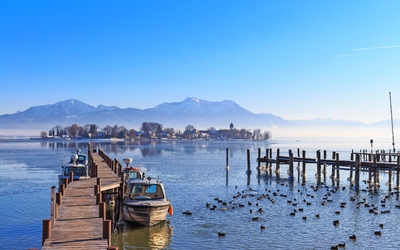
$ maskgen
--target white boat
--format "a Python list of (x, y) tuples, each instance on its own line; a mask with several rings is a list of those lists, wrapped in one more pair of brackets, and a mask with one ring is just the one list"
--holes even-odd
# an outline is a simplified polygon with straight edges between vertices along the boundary
[(84, 179), (89, 179), (90, 177), (88, 171), (88, 162), (86, 158), (86, 155), (80, 153), (81, 151), (82, 150), (78, 149), (76, 154), (72, 154), (70, 157), (70, 161), (66, 164), (62, 164), (62, 171), (61, 175), (57, 176), (59, 177), (59, 185), (64, 184), (64, 180), (69, 178), (70, 172), (73, 172), (73, 179), (74, 181)]
[(130, 223), (143, 225), (146, 226), (151, 226), (166, 220), (167, 214), (172, 215), (172, 208), (170, 200), (166, 198), (164, 186), (159, 180), (148, 177), (146, 178), (144, 174), (136, 168), (132, 168), (128, 170), (129, 174), (126, 174), (126, 186), (123, 205), (123, 216), (124, 220)]

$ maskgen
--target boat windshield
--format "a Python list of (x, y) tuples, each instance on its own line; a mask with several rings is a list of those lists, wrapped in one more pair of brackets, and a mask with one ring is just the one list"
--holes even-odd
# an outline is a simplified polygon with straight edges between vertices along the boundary
[(135, 197), (158, 198), (164, 198), (164, 197), (161, 186), (156, 184), (152, 184), (148, 185), (132, 185), (131, 188), (130, 198), (133, 199), (137, 198)]
[(141, 174), (139, 173), (141, 172), (134, 171), (130, 171), (129, 174), (129, 178), (132, 179), (138, 178), (142, 178)]
[(78, 155), (78, 158), (76, 162), (78, 164), (85, 164), (86, 162), (86, 156), (84, 155)]
[(70, 172), (72, 172), (75, 174), (73, 175), (80, 176), (85, 176), (86, 174), (85, 168), (81, 167), (64, 167), (64, 173), (62, 174), (67, 175), (69, 175)]

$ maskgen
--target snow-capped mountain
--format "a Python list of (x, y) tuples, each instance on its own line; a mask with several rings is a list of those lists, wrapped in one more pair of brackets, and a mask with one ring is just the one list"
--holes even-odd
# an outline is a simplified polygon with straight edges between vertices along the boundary
[(286, 126), (291, 123), (277, 116), (269, 114), (254, 114), (243, 108), (234, 102), (227, 100), (219, 102), (212, 102), (191, 97), (189, 97), (180, 102), (163, 103), (153, 108), (141, 110), (142, 109), (128, 108), (124, 109), (114, 106), (107, 106), (101, 105), (94, 107), (78, 100), (72, 99), (58, 102), (54, 104), (32, 107), (24, 111), (13, 114), (0, 115), (0, 128), (34, 128), (46, 130), (58, 125), (65, 126), (69, 126), (75, 123), (81, 126), (88, 124), (98, 124), (100, 127), (108, 125), (112, 126), (116, 125), (130, 128), (139, 129), (143, 122), (156, 122), (161, 124), (165, 127), (172, 127), (176, 129), (182, 129), (188, 125), (192, 125), (197, 128), (204, 129), (212, 127), (218, 128), (228, 128), (231, 122), (238, 128), (262, 128), (274, 126)]
[(285, 120), (278, 116), (270, 114), (255, 114), (241, 107), (233, 101), (227, 100), (215, 102), (203, 100), (193, 97), (189, 97), (180, 102), (163, 103), (153, 108), (145, 109), (128, 108), (122, 109), (116, 106), (109, 106), (99, 105), (95, 107), (74, 99), (62, 101), (52, 104), (40, 106), (35, 106), (23, 111), (12, 114), (0, 115), (0, 128), (9, 129), (29, 129), (48, 130), (58, 125), (63, 126), (71, 126), (73, 123), (82, 126), (89, 124), (95, 124), (101, 127), (108, 125), (112, 126), (116, 125), (120, 126), (124, 126), (129, 129), (140, 129), (143, 122), (156, 122), (162, 124), (164, 128), (169, 127), (176, 129), (182, 129), (188, 125), (192, 125), (198, 129), (206, 129), (212, 127), (219, 129), (227, 129), (232, 122), (237, 129), (245, 128), (250, 129), (258, 128), (263, 129), (289, 127), (303, 128), (312, 126), (325, 127), (331, 126), (340, 127), (377, 126), (381, 124), (387, 124), (386, 120), (379, 123), (369, 125), (354, 121), (347, 121), (328, 119), (302, 120)]
[(158, 111), (163, 111), (169, 113), (179, 112), (190, 113), (194, 112), (199, 114), (210, 113), (219, 113), (231, 110), (235, 110), (237, 111), (241, 110), (244, 112), (250, 112), (237, 105), (234, 101), (225, 100), (221, 102), (213, 102), (202, 100), (193, 97), (189, 97), (181, 102), (165, 103), (159, 105), (151, 110)]

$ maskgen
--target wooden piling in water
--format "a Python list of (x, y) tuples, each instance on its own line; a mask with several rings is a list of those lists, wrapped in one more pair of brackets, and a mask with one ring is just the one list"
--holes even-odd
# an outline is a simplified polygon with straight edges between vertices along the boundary
[(62, 203), (62, 193), (61, 192), (57, 192), (56, 195), (56, 204), (61, 205)]
[[(125, 188), (124, 181), (122, 181), (119, 188), (118, 187), (119, 191), (118, 197), (119, 207), (118, 205), (119, 211), (119, 222), (122, 222), (124, 220), (123, 213), (123, 199)], [(122, 176), (121, 179), (123, 178)]]
[(358, 192), (360, 186), (359, 181), (360, 183), (360, 166), (361, 168), (360, 155), (358, 154), (356, 155), (355, 168), (355, 188)]
[(399, 184), (400, 180), (400, 157), (397, 157), (396, 175), (396, 187), (398, 192), (400, 189), (400, 182)]
[[(332, 181), (332, 184), (334, 187), (335, 183), (335, 169), (336, 165), (334, 164), (332, 164), (331, 171), (331, 175), (330, 177)], [(332, 153), (332, 160), (335, 160), (336, 158), (336, 153), (334, 150)]]
[(377, 165), (376, 167), (377, 159), (377, 155), (373, 155), (373, 166), (372, 168), (374, 180), (374, 184), (375, 190), (378, 184), (377, 167)]
[(294, 168), (293, 170), (294, 166), (293, 161), (294, 161), (293, 157), (293, 153), (292, 150), (289, 150), (289, 180), (292, 181), (293, 181), (294, 177)]
[(317, 153), (317, 175), (316, 173), (317, 181), (318, 185), (320, 185), (321, 181), (321, 153), (319, 149), (316, 153)]
[(338, 188), (340, 185), (340, 170), (339, 157), (339, 153), (336, 153), (336, 179), (335, 177), (337, 186)]
[(279, 159), (280, 155), (280, 150), (278, 147), (277, 151), (276, 155), (277, 153), (276, 159), (277, 159), (275, 172), (277, 176), (278, 180), (279, 179), (280, 167), (280, 163)]
[(50, 239), (51, 237), (51, 220), (47, 219), (46, 219), (42, 221), (42, 246), (46, 239)]
[(74, 178), (74, 174), (71, 170), (69, 173), (69, 183), (73, 182)]
[(302, 182), (305, 183), (306, 173), (306, 152), (304, 149), (302, 152)]
[[(261, 162), (258, 160), (257, 161), (257, 169), (258, 177), (260, 177), (260, 176), (261, 172), (260, 174)], [(257, 159), (260, 159), (261, 157), (261, 148), (258, 148), (258, 157)]]
[(50, 218), (52, 227), (54, 227), (55, 223), (55, 212), (56, 196), (56, 188), (57, 187), (53, 186), (51, 188), (51, 193), (50, 210)]
[(99, 202), (99, 217), (103, 219), (104, 220), (106, 220), (106, 203), (104, 202)]
[(229, 150), (230, 149), (226, 148), (226, 168), (225, 166), (226, 174), (226, 185), (228, 185), (228, 179), (229, 165), (228, 160), (229, 162), (228, 154), (229, 156)]
[(111, 220), (103, 220), (103, 238), (106, 239), (107, 239), (108, 246), (111, 246)]

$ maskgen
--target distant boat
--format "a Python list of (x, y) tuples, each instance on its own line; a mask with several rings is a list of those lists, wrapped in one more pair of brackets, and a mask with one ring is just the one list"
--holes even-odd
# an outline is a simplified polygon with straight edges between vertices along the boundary
[(125, 168), (125, 178), (126, 186), (123, 205), (123, 219), (129, 223), (138, 224), (146, 226), (151, 226), (166, 220), (166, 217), (168, 213), (172, 216), (172, 208), (170, 200), (167, 200), (163, 184), (159, 180), (149, 177), (145, 178), (145, 174), (141, 172), (138, 168)]
[(88, 173), (88, 162), (86, 158), (86, 155), (80, 153), (81, 151), (82, 150), (78, 149), (76, 154), (72, 154), (70, 157), (70, 161), (67, 163), (62, 165), (62, 171), (61, 175), (57, 176), (59, 177), (59, 183), (60, 185), (64, 184), (65, 179), (69, 179), (69, 176), (70, 172), (73, 172), (73, 177), (74, 181), (84, 179), (89, 179), (90, 177)]

